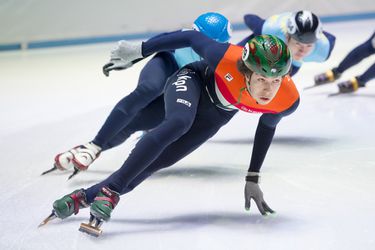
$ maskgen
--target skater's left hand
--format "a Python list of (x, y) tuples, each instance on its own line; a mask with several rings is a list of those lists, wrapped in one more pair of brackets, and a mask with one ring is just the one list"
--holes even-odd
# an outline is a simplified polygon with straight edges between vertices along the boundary
[(121, 59), (111, 59), (111, 61), (107, 63), (103, 66), (103, 74), (108, 77), (111, 70), (123, 70), (128, 68), (132, 66), (133, 64), (132, 62), (128, 63), (124, 61)]
[(263, 196), (263, 192), (262, 192), (258, 183), (259, 179), (259, 174), (254, 172), (249, 172), (247, 176), (246, 177), (246, 183), (244, 192), (245, 196), (245, 209), (248, 210), (250, 209), (250, 201), (252, 198), (255, 202), (259, 210), (262, 215), (268, 215), (268, 213), (272, 213), (276, 212), (272, 210), (267, 204), (264, 200)]
[(142, 54), (142, 43), (140, 42), (131, 42), (123, 40), (119, 41), (117, 46), (111, 51), (111, 56), (110, 62), (104, 65), (103, 68), (103, 73), (107, 76), (109, 76), (109, 72), (112, 70), (121, 70), (126, 69), (130, 67), (135, 63), (143, 59), (144, 58)]

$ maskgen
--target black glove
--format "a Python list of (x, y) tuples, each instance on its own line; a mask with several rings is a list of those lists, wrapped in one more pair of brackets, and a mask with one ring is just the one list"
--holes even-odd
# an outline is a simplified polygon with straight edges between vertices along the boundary
[(245, 209), (248, 210), (250, 209), (250, 200), (253, 198), (259, 210), (262, 215), (269, 215), (266, 213), (275, 213), (267, 204), (264, 200), (263, 196), (263, 192), (262, 192), (258, 183), (259, 179), (260, 178), (259, 173), (253, 172), (248, 172), (248, 174), (246, 177), (246, 183), (244, 192), (245, 196)]

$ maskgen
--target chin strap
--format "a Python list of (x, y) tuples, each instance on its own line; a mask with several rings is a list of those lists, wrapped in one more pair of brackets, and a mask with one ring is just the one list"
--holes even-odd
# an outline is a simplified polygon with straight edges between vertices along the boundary
[(243, 92), (246, 91), (248, 91), (247, 87), (244, 87), (240, 89), (240, 92), (238, 98), (237, 97), (237, 102), (233, 104), (223, 105), (225, 107), (233, 106), (237, 105), (241, 103), (241, 100), (243, 96)]

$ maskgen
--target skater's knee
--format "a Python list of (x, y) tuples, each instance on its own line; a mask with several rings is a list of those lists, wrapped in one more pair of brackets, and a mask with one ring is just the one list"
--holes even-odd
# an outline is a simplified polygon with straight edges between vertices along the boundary
[(151, 87), (141, 86), (139, 86), (132, 92), (127, 96), (121, 100), (116, 104), (115, 109), (116, 109), (124, 113), (129, 115), (133, 114), (137, 112), (148, 105), (149, 104), (159, 96), (160, 96), (162, 91), (160, 91)]
[(137, 95), (147, 98), (147, 97), (152, 100), (156, 98), (158, 96), (160, 96), (163, 91), (165, 85), (163, 82), (163, 84), (156, 82), (152, 82), (152, 80), (148, 80), (148, 81), (145, 80), (139, 83), (139, 84), (133, 92)]
[(182, 134), (186, 133), (190, 128), (192, 125), (193, 121), (194, 120), (189, 117), (185, 116), (175, 116), (168, 119), (169, 123), (173, 125), (173, 130), (177, 131)]

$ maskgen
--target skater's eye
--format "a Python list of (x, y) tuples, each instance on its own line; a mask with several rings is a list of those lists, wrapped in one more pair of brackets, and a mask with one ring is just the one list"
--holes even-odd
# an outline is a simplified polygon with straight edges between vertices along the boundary
[(261, 82), (265, 82), (265, 79), (260, 77), (259, 79), (258, 77), (258, 81)]
[(281, 79), (275, 79), (271, 82), (277, 84), (281, 82)]

